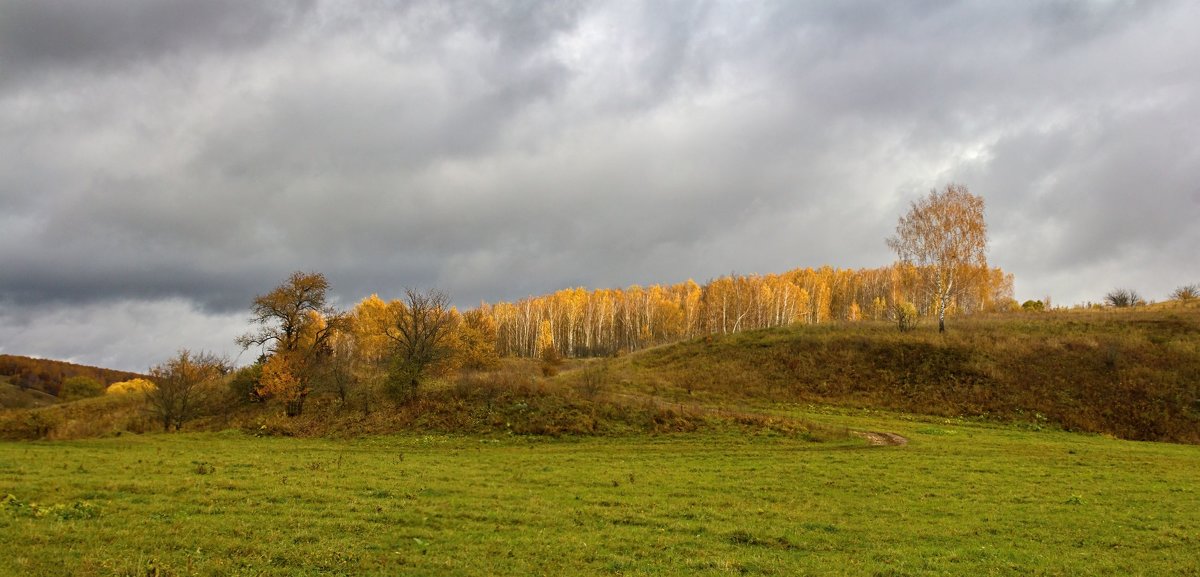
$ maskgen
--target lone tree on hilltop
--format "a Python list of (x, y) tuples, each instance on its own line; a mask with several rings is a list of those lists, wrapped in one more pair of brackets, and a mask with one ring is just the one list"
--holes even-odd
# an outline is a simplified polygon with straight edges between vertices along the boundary
[(919, 277), (919, 285), (935, 301), (939, 324), (939, 332), (945, 332), (945, 314), (951, 297), (972, 285), (980, 271), (986, 272), (987, 229), (984, 219), (984, 199), (970, 193), (965, 185), (949, 184), (944, 188), (931, 190), (928, 196), (913, 202), (908, 213), (900, 217), (896, 230), (896, 235), (887, 239), (887, 244), (895, 251), (902, 262), (914, 265)]

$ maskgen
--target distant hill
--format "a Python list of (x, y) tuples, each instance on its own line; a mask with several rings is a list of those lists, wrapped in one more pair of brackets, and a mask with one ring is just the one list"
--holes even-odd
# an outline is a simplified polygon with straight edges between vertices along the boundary
[(59, 401), (56, 397), (35, 389), (22, 389), (12, 384), (8, 376), (0, 376), (0, 409), (17, 408), (35, 408), (54, 404)]
[(4, 354), (0, 354), (0, 377), (7, 377), (7, 382), (20, 391), (38, 391), (53, 396), (57, 396), (64, 380), (77, 376), (83, 376), (93, 378), (106, 386), (113, 383), (143, 376), (135, 373), (82, 365), (61, 361)]

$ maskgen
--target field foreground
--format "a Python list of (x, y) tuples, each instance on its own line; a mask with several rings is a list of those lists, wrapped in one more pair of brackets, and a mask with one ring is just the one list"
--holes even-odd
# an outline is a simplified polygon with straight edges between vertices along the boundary
[(775, 436), (728, 433), (575, 439), (409, 435), (348, 440), (257, 438), (234, 432), (112, 438), (99, 440), (0, 444), (0, 518), (0, 572), (6, 575), (354, 575), (368, 574), (545, 575), (579, 574), (952, 575), (1200, 575), (1200, 447), (1120, 441), (1107, 438), (951, 421), (925, 421), (860, 413), (812, 416), (834, 424), (900, 433), (911, 441), (903, 447), (869, 447), (861, 440), (817, 443)]

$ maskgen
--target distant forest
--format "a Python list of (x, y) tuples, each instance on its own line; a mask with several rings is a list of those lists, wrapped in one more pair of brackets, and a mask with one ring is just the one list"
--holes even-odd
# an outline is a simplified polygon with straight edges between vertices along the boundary
[(105, 386), (117, 382), (124, 381), (144, 376), (134, 373), (81, 365), (61, 361), (0, 354), (0, 375), (8, 376), (11, 383), (22, 389), (32, 389), (58, 396), (64, 381), (73, 377), (86, 377), (94, 380)]

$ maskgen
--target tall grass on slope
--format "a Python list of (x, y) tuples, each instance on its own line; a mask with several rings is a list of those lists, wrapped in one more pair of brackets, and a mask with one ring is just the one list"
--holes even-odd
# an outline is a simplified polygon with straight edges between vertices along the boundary
[(819, 403), (888, 409), (943, 416), (973, 416), (1056, 424), (1066, 429), (1109, 434), (1128, 439), (1200, 443), (1200, 310), (1177, 310), (1173, 312), (1047, 313), (958, 320), (944, 336), (929, 326), (903, 334), (886, 324), (862, 323), (767, 330), (696, 340), (646, 351), (612, 363), (613, 373), (629, 387), (665, 397), (712, 403), (754, 400)]
[[(531, 376), (527, 371), (500, 370), (495, 372), (468, 374), (453, 381), (430, 384), (412, 400), (398, 404), (365, 387), (343, 401), (330, 394), (318, 394), (307, 403), (303, 415), (288, 418), (279, 403), (243, 403), (232, 397), (228, 387), (218, 383), (202, 391), (200, 414), (183, 428), (194, 432), (239, 429), (259, 436), (350, 437), (412, 431), (491, 435), (602, 436), (732, 430), (781, 435), (811, 440), (847, 439), (849, 433), (843, 429), (814, 425), (797, 419), (751, 414), (726, 414), (639, 398), (617, 397), (563, 387)], [(159, 431), (141, 393), (87, 399), (46, 408), (0, 413), (0, 439), (73, 439)]]

